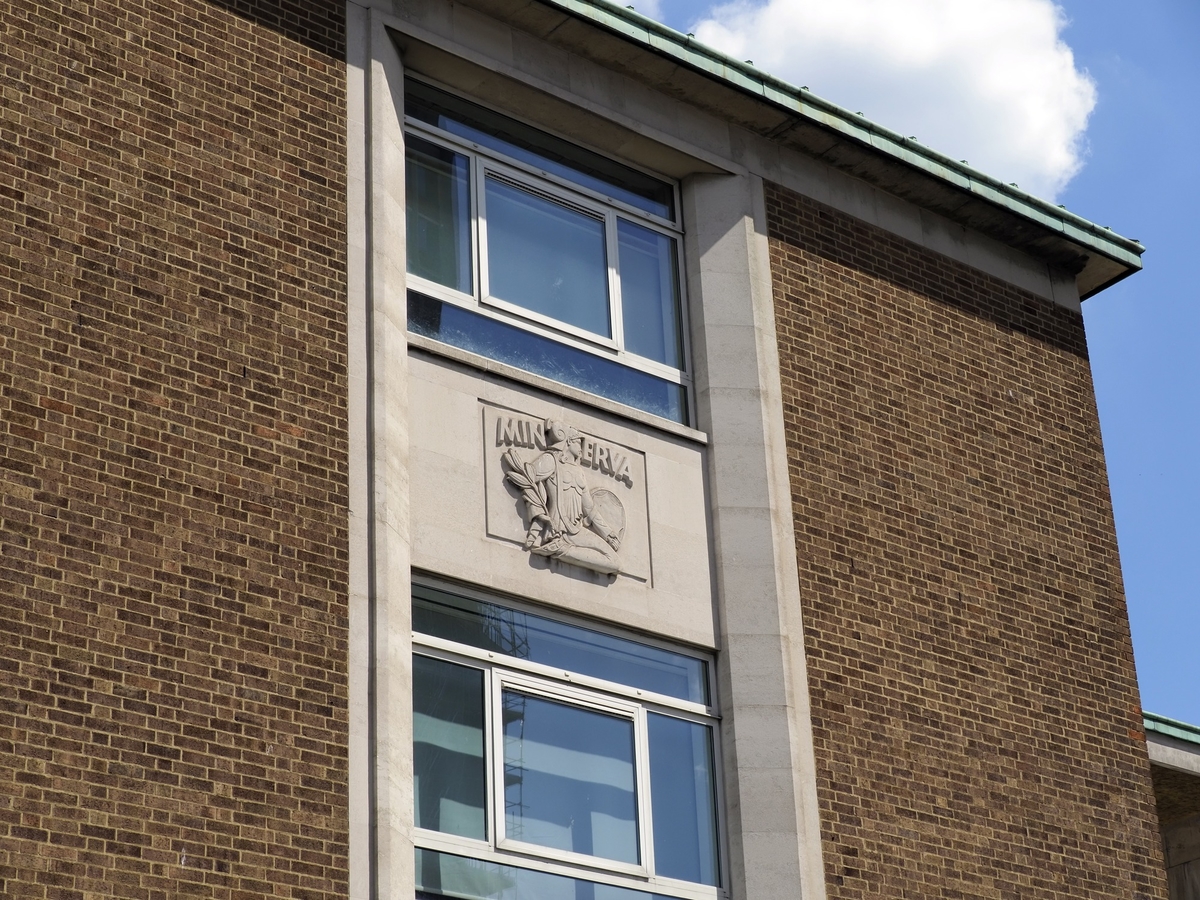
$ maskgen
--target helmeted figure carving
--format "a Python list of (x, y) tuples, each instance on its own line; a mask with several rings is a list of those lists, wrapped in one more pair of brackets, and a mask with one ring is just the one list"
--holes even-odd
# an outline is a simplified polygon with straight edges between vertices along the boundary
[(544, 450), (528, 462), (511, 448), (501, 458), (507, 480), (521, 492), (529, 522), (523, 548), (534, 554), (556, 559), (606, 574), (614, 574), (620, 570), (618, 554), (625, 527), (624, 507), (610, 490), (590, 490), (579, 462), (582, 437), (575, 429), (556, 419), (546, 419), (544, 425)]

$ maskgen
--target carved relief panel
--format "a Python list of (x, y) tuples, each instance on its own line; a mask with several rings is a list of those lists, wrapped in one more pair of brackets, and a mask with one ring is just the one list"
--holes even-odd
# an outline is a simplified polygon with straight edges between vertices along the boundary
[(621, 575), (648, 582), (651, 576), (644, 454), (596, 435), (581, 432), (563, 419), (537, 417), (485, 404), (483, 408), (483, 427), (488, 535), (514, 543), (531, 556), (533, 565), (573, 566), (614, 577)]

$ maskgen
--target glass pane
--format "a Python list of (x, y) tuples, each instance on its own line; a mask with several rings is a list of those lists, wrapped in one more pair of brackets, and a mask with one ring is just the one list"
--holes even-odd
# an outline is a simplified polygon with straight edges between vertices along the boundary
[(505, 833), (509, 839), (630, 863), (639, 861), (634, 765), (633, 721), (513, 691), (502, 692)]
[(483, 680), (483, 674), (480, 670), (418, 655), (413, 657), (414, 753), (414, 785), (416, 826), (475, 839), (486, 839)]
[(469, 294), (473, 292), (470, 228), (470, 166), (466, 157), (410, 135), (406, 140), (406, 192), (407, 272)]
[(413, 628), (417, 632), (514, 657), (701, 704), (708, 704), (706, 662), (689, 656), (531, 614), (418, 585), (413, 588)]
[(410, 331), (677, 422), (688, 425), (686, 391), (682, 386), (505, 323), (410, 291), (408, 297), (408, 326)]
[(486, 183), (486, 203), (489, 293), (495, 297), (604, 337), (611, 337), (609, 314), (605, 238), (603, 221), (489, 177)]
[(682, 367), (681, 337), (676, 247), (675, 239), (622, 219), (618, 219), (619, 264), (625, 345), (628, 351), (678, 368)]
[(708, 726), (651, 713), (648, 717), (651, 796), (655, 866), (657, 875), (711, 885), (718, 885), (718, 869), (712, 740), (712, 730)]
[(650, 893), (478, 860), (416, 848), (416, 883), (418, 900), (438, 896), (456, 897), (465, 900), (669, 900)]
[(664, 219), (674, 220), (674, 192), (670, 185), (625, 165), (470, 102), (426, 85), (406, 79), (405, 110), (406, 115), (545, 171)]

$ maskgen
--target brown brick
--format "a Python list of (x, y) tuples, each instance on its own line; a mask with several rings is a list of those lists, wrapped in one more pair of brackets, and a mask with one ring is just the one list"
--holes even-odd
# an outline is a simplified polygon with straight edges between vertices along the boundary
[(1163, 865), (1144, 743), (1128, 626), (1082, 316), (774, 185), (767, 185), (769, 233), (828, 888), (830, 898), (1166, 898)]
[(9, 0), (0, 24), (0, 619), (0, 896), (17, 898), (340, 897), (347, 893), (347, 546), (344, 5), (313, 0), (218, 2), (187, 0)]

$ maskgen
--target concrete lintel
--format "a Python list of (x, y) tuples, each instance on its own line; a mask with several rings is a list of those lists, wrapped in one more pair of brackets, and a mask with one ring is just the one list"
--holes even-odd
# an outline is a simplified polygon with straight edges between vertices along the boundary
[[(566, 138), (677, 178), (696, 171), (744, 173), (745, 169), (729, 158), (658, 127), (651, 121), (622, 112), (618, 107), (581, 93), (579, 73), (570, 71), (555, 78), (552, 70), (528, 71), (541, 56), (553, 55), (555, 48), (539, 44), (515, 59), (502, 59), (488, 43), (468, 44), (462, 40), (462, 27), (455, 28), (453, 36), (442, 34), (431, 27), (395, 16), (388, 21), (404, 54), (406, 68), (487, 103), (526, 110), (544, 122), (554, 122), (557, 127), (543, 126)], [(534, 41), (513, 29), (505, 46), (523, 38), (526, 44)], [(570, 60), (568, 68), (578, 68), (579, 60)], [(605, 123), (605, 128), (596, 131), (597, 119)], [(447, 25), (460, 25), (459, 19)]]
[(1200, 777), (1200, 745), (1187, 742), (1165, 735), (1147, 732), (1146, 739), (1149, 757), (1152, 764), (1195, 775)]

